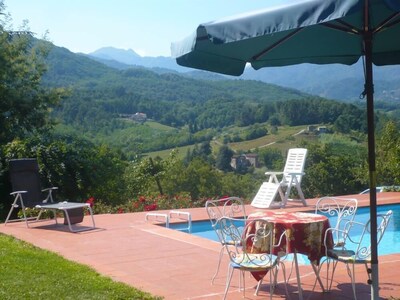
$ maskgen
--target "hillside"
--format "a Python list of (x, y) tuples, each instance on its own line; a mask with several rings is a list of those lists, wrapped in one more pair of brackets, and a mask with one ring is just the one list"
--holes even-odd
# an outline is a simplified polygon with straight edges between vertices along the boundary
[(95, 62), (91, 59), (83, 55), (72, 53), (68, 49), (61, 47), (57, 47), (50, 44), (51, 50), (47, 58), (48, 71), (43, 78), (45, 84), (53, 86), (69, 86), (79, 84), (82, 80), (86, 81), (91, 79), (95, 80), (102, 77), (116, 73), (113, 69), (108, 67), (101, 63)]
[[(219, 133), (229, 126), (250, 127), (243, 138), (238, 139), (238, 134), (232, 133), (229, 138), (231, 142), (252, 139), (260, 136), (264, 129), (257, 125), (267, 122), (274, 126), (279, 125), (293, 126), (318, 123), (333, 124), (340, 118), (338, 126), (344, 130), (364, 130), (365, 125), (360, 116), (364, 114), (363, 110), (355, 106), (317, 97), (295, 90), (253, 80), (213, 78), (211, 80), (190, 78), (176, 73), (157, 73), (143, 67), (133, 67), (121, 70), (106, 66), (83, 55), (73, 53), (66, 49), (53, 46), (47, 60), (48, 70), (42, 81), (45, 85), (69, 88), (69, 95), (52, 114), (60, 121), (57, 131), (66, 133), (82, 135), (94, 141), (107, 144), (121, 150), (130, 157), (138, 153), (167, 149), (211, 140)], [(133, 122), (126, 118), (138, 112), (145, 114), (146, 118), (170, 127), (172, 130), (160, 130), (146, 122)]]
[[(258, 80), (283, 86), (298, 89), (304, 92), (320, 96), (325, 98), (338, 99), (352, 101), (357, 101), (363, 90), (364, 82), (362, 59), (354, 65), (350, 66), (337, 64), (327, 65), (319, 65), (305, 64), (276, 68), (266, 68), (255, 71), (251, 69), (246, 71), (242, 78), (247, 79)], [(400, 99), (400, 66), (390, 66), (378, 67), (374, 66), (374, 83), (375, 99), (392, 102)]]
[(278, 86), (250, 80), (223, 80), (216, 83), (205, 77), (199, 80), (182, 76), (175, 72), (159, 74), (143, 67), (132, 67), (122, 70), (118, 70), (93, 60), (84, 55), (72, 53), (67, 49), (54, 46), (48, 58), (48, 71), (44, 77), (44, 83), (55, 86), (71, 86), (84, 89), (94, 89), (88, 83), (94, 84), (96, 89), (109, 90), (120, 88), (119, 94), (134, 93), (147, 96), (151, 99), (174, 101), (189, 101), (203, 102), (209, 99), (219, 97), (229, 97), (233, 98), (244, 97), (251, 101), (260, 102), (285, 99), (305, 98), (311, 96), (292, 89), (282, 88)]
[[(275, 68), (266, 68), (256, 71), (249, 68), (240, 78), (249, 80), (257, 80), (299, 90), (306, 93), (320, 96), (326, 98), (352, 102), (358, 100), (364, 85), (362, 60), (360, 60), (357, 64), (350, 66), (336, 64), (328, 65), (316, 65), (306, 64)], [(125, 69), (132, 65), (152, 68), (159, 67), (164, 73), (166, 69), (184, 74), (190, 77), (198, 78), (199, 72), (189, 68), (185, 68), (177, 65), (174, 59), (170, 57), (141, 57), (132, 50), (124, 50), (111, 47), (106, 47), (89, 54), (89, 56), (109, 66), (120, 69)], [(400, 99), (400, 66), (386, 66), (384, 67), (374, 67), (374, 73), (375, 95), (376, 99), (386, 101), (396, 101)], [(222, 78), (229, 79), (233, 79), (234, 77), (223, 76), (208, 72), (201, 72), (203, 78), (212, 79), (210, 78), (218, 79)]]

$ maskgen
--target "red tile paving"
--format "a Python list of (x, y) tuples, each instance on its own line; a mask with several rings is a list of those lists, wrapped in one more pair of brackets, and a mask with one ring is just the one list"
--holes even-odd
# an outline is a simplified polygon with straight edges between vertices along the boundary
[[(90, 266), (99, 272), (114, 279), (167, 299), (221, 299), (224, 292), (228, 260), (226, 256), (221, 266), (220, 273), (212, 286), (211, 279), (216, 267), (220, 247), (218, 243), (198, 237), (145, 222), (145, 212), (141, 213), (95, 215), (97, 229), (79, 233), (71, 233), (65, 225), (55, 226), (54, 222), (46, 221), (33, 224), (31, 229), (27, 229), (24, 223), (11, 223), (6, 226), (0, 224), (0, 232), (28, 242), (37, 246), (57, 253), (70, 260)], [(353, 299), (350, 281), (344, 267), (341, 264), (336, 272), (332, 292), (323, 294), (319, 286), (312, 292), (315, 276), (310, 266), (301, 266), (300, 270), (304, 299)], [(379, 275), (380, 297), (385, 300), (394, 297), (400, 299), (400, 248), (398, 254), (379, 256)], [(370, 291), (364, 266), (357, 266), (356, 273), (358, 300), (370, 299)], [(267, 278), (258, 296), (253, 295), (257, 281), (246, 275), (246, 288), (245, 299), (264, 299), (269, 297), (269, 286)], [(378, 204), (400, 203), (400, 193), (379, 193)], [(238, 274), (235, 274), (229, 292), (228, 299), (242, 299), (242, 292), (238, 291)], [(309, 207), (289, 203), (286, 210), (313, 210), (316, 199), (308, 199)], [(208, 219), (204, 208), (190, 209), (193, 220)], [(296, 280), (293, 274), (288, 287), (291, 299), (298, 299)], [(273, 299), (285, 299), (286, 295), (282, 281), (276, 288)], [(368, 195), (352, 195), (358, 199), (360, 206), (368, 206)], [(90, 220), (86, 216), (84, 222), (79, 226), (89, 226)], [(256, 210), (251, 206), (246, 207), (248, 213)], [(286, 268), (290, 271), (290, 263)], [(277, 280), (282, 280), (281, 274)]]

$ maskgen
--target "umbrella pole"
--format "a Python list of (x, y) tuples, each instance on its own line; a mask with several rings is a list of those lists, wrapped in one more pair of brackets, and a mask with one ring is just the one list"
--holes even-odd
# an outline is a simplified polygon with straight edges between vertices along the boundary
[(370, 272), (371, 278), (368, 283), (371, 285), (371, 299), (375, 300), (379, 300), (379, 284), (378, 261), (377, 236), (377, 206), (376, 183), (375, 143), (374, 127), (374, 102), (373, 95), (374, 91), (373, 84), (372, 48), (372, 33), (368, 31), (365, 34), (364, 40), (365, 50), (366, 76), (365, 77), (365, 87), (367, 102), (368, 139), (368, 152), (369, 170), (370, 202), (371, 250), (371, 269), (367, 271)]

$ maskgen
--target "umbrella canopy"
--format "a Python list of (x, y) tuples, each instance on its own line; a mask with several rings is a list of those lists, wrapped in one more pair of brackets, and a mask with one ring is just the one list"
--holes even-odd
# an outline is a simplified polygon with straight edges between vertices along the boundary
[(324, 64), (338, 63), (349, 65), (353, 64), (363, 57), (365, 65), (365, 84), (363, 93), (367, 99), (369, 178), (370, 182), (371, 238), (371, 264), (372, 268), (371, 299), (378, 299), (378, 261), (377, 246), (375, 145), (374, 130), (373, 85), (373, 63), (378, 66), (400, 64), (400, 0), (394, 0), (285, 0), (281, 6), (272, 7), (199, 25), (194, 33), (182, 41), (171, 45), (172, 54), (179, 65), (231, 75), (241, 75), (248, 63), (255, 69), (266, 67), (284, 66), (303, 63)]
[[(196, 31), (181, 42), (173, 43), (171, 47), (172, 53), (179, 65), (231, 75), (241, 75), (247, 63), (251, 64), (254, 69), (259, 69), (263, 67), (284, 66), (302, 63), (329, 64), (338, 63), (350, 65), (355, 63), (365, 52), (364, 40), (369, 37), (373, 39), (373, 45), (372, 62), (376, 65), (400, 64), (400, 31), (399, 20), (400, 2), (393, 0), (345, 0), (304, 0), (295, 2), (291, 1), (286, 5), (256, 11), (199, 25)], [(365, 18), (364, 6), (368, 4), (369, 18)], [(364, 22), (368, 22), (368, 28), (364, 27)]]

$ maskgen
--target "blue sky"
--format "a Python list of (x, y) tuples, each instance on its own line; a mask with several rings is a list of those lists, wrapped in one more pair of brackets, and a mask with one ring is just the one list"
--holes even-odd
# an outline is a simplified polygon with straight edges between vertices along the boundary
[(41, 37), (48, 31), (48, 39), (58, 46), (65, 47), (74, 52), (90, 53), (102, 47), (110, 46), (123, 49), (131, 49), (143, 56), (170, 56), (170, 46), (171, 42), (180, 40), (193, 32), (198, 24), (228, 16), (265, 7), (267, 4), (283, 2), (281, 0), (4, 0), (7, 12), (11, 14), (14, 29), (17, 30), (24, 20), (28, 20), (30, 30), (35, 33), (37, 37)]

